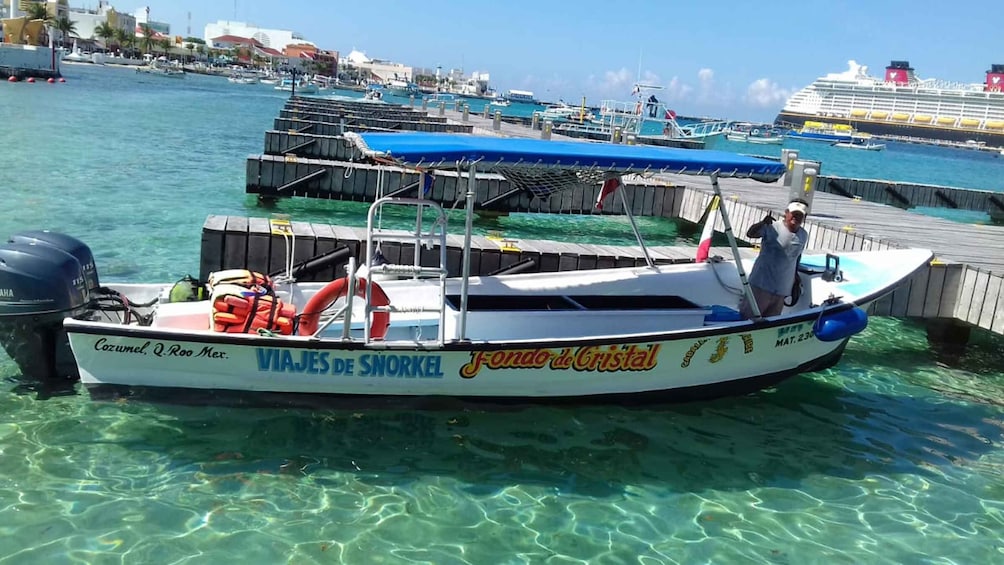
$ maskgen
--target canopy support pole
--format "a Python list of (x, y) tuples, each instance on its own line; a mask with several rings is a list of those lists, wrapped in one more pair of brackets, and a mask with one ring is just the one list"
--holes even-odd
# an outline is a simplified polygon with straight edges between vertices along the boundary
[(737, 243), (726, 208), (724, 199), (721, 192), (718, 180), (718, 173), (716, 172), (711, 174), (711, 181), (714, 193), (717, 195), (721, 204), (718, 208), (722, 218), (724, 226), (724, 232), (728, 239), (739, 276), (743, 286), (744, 295), (751, 308), (755, 319), (759, 321), (762, 317), (759, 307), (755, 299), (744, 268)]
[(459, 322), (459, 337), (460, 341), (466, 341), (469, 287), (469, 282), (471, 267), (471, 253), (475, 195), (476, 191), (476, 165), (473, 161), (468, 168), (468, 178), (466, 198), (466, 211), (464, 245), (462, 268), (460, 321)]
[(636, 238), (640, 246), (648, 266), (654, 268), (655, 266), (653, 261), (646, 246), (643, 238), (637, 226), (633, 214), (624, 194), (625, 190), (623, 185), (618, 191), (626, 215)]

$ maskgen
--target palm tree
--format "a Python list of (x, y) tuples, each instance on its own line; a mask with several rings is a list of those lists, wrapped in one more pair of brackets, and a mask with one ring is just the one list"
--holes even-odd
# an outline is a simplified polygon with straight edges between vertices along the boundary
[(65, 47), (67, 43), (67, 39), (74, 36), (77, 36), (76, 23), (72, 21), (65, 15), (54, 21), (54, 26), (61, 34), (61, 44)]
[(143, 52), (145, 54), (149, 53), (154, 47), (156, 31), (147, 24), (142, 24), (141, 28), (142, 36), (140, 40), (140, 45)]
[(156, 42), (158, 46), (164, 51), (164, 55), (166, 58), (170, 58), (169, 51), (172, 46), (172, 42), (167, 38), (163, 38)]
[(107, 21), (102, 23), (95, 28), (94, 35), (99, 38), (102, 39), (105, 44), (105, 48), (107, 51), (109, 40), (115, 37), (115, 30)]
[(131, 44), (130, 41), (135, 39), (135, 35), (121, 28), (114, 29), (114, 38), (119, 48), (123, 53), (125, 55), (126, 48)]
[(47, 5), (44, 3), (33, 3), (29, 5), (25, 11), (29, 20), (43, 20), (48, 23), (52, 21), (52, 19), (49, 15)]

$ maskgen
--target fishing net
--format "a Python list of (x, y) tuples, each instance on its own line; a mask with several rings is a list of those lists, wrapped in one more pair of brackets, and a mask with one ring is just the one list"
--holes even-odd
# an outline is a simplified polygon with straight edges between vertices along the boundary
[(553, 194), (580, 186), (587, 187), (593, 187), (603, 181), (607, 175), (604, 171), (591, 169), (583, 170), (575, 170), (534, 166), (499, 166), (496, 171), (507, 179), (512, 186), (529, 192), (537, 198), (547, 198)]

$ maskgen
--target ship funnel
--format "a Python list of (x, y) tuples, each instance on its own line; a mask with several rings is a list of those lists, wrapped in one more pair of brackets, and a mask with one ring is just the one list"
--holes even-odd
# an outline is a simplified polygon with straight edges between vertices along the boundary
[(899, 86), (909, 84), (915, 82), (914, 70), (910, 65), (908, 61), (899, 61), (893, 60), (886, 68), (885, 81)]
[(990, 69), (986, 74), (985, 91), (994, 92), (1001, 92), (1004, 88), (1004, 64), (992, 64)]

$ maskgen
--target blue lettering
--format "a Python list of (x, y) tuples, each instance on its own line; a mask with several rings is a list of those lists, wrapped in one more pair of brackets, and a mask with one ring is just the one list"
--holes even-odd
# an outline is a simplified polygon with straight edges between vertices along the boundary
[(327, 374), (330, 368), (329, 357), (329, 352), (319, 352), (319, 372), (322, 374)]
[(338, 359), (333, 359), (331, 362), (331, 374), (335, 375), (346, 374), (352, 374), (354, 369), (354, 360)]
[(441, 378), (444, 376), (441, 369), (441, 356), (426, 356), (424, 360), (425, 362), (425, 367), (424, 374), (420, 377), (427, 378)]
[(284, 372), (290, 372), (296, 370), (296, 366), (293, 360), (291, 351), (285, 350), (281, 350), (280, 354), (281, 358), (279, 369), (279, 371)]
[(275, 362), (275, 350), (271, 349), (257, 348), (256, 352), (259, 371), (266, 371), (275, 370), (273, 366)]

